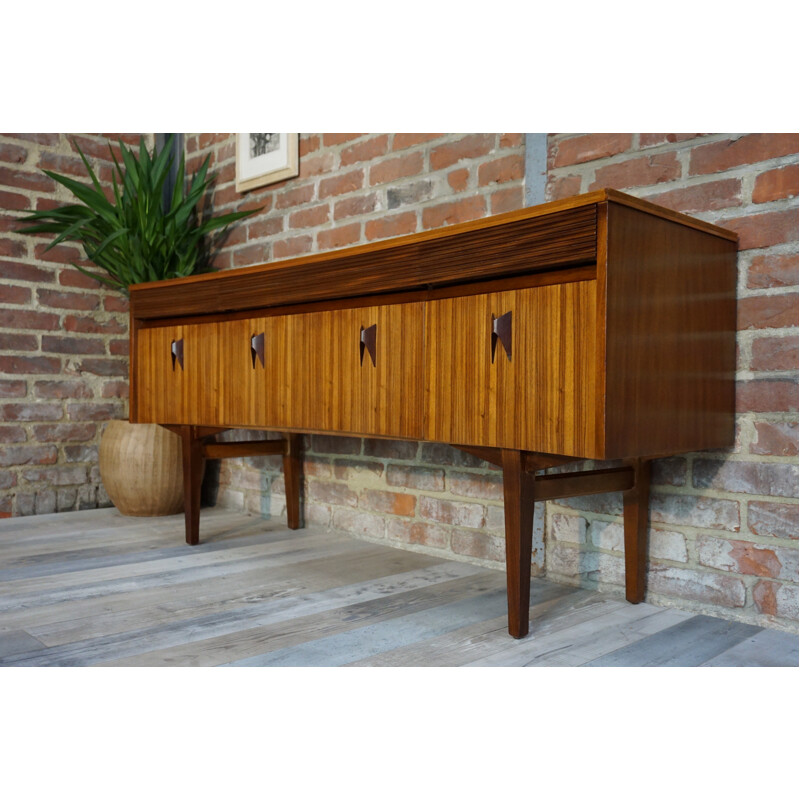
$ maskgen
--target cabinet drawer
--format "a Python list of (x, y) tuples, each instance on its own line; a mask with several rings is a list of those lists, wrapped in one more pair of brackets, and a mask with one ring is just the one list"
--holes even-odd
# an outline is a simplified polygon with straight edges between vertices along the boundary
[(591, 457), (596, 451), (597, 388), (596, 317), (596, 281), (592, 280), (432, 301), (426, 305), (426, 386), (424, 436), (429, 440), (479, 446), (514, 448), (542, 452)]
[(357, 434), (420, 438), (422, 433), (423, 308), (421, 302), (374, 307), (354, 308), (294, 315), (286, 318), (286, 391), (289, 399), (287, 426), (298, 429), (347, 432)]
[(173, 424), (218, 425), (221, 417), (219, 385), (219, 344), (217, 323), (142, 328), (137, 335), (136, 377), (138, 421)]

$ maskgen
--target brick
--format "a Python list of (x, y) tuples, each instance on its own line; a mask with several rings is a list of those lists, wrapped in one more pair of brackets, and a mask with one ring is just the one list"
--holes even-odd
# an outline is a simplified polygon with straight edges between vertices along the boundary
[(468, 169), (464, 168), (459, 168), (448, 173), (447, 177), (448, 183), (455, 192), (463, 192), (467, 187), (470, 173)]
[(20, 380), (0, 380), (0, 398), (7, 398), (24, 397), (27, 390), (27, 385), (26, 381)]
[(505, 561), (505, 541), (503, 537), (491, 535), (487, 533), (480, 533), (468, 531), (454, 530), (451, 534), (451, 550), (456, 553), (477, 559), (501, 562)]
[(6, 167), (0, 167), (0, 185), (33, 192), (51, 193), (55, 191), (57, 185), (55, 181), (43, 174), (38, 172), (30, 172), (23, 170)]
[(402, 543), (443, 549), (448, 546), (450, 535), (449, 529), (428, 523), (398, 519), (386, 519), (386, 538)]
[(357, 169), (328, 178), (323, 179), (319, 183), (319, 198), (323, 199), (359, 190), (364, 186), (364, 169)]
[(322, 133), (322, 140), (323, 146), (327, 147), (340, 145), (358, 138), (365, 135), (364, 133)]
[(478, 168), (478, 186), (483, 187), (495, 183), (504, 183), (517, 180), (522, 180), (524, 176), (524, 156), (521, 154), (507, 155), (482, 164)]
[(524, 190), (522, 186), (514, 186), (493, 192), (490, 198), (491, 214), (499, 214), (520, 209), (524, 207)]
[(364, 441), (364, 455), (375, 458), (398, 460), (413, 460), (416, 456), (418, 449), (418, 443), (410, 441), (401, 441), (386, 439), (369, 439)]
[(630, 159), (620, 163), (616, 163), (597, 169), (595, 175), (595, 180), (589, 187), (589, 191), (606, 187), (621, 189), (653, 185), (679, 179), (681, 175), (681, 165), (675, 153), (671, 152), (661, 154)]
[(343, 149), (340, 154), (340, 163), (342, 167), (380, 157), (386, 154), (388, 150), (388, 142), (389, 138), (387, 134), (382, 134), (354, 144)]
[(673, 458), (657, 459), (652, 462), (652, 484), (657, 485), (684, 486), (686, 479), (687, 465), (685, 459), (678, 457)]
[(375, 512), (404, 516), (414, 516), (416, 507), (416, 496), (409, 494), (367, 489), (359, 496), (359, 506)]
[(340, 226), (324, 231), (317, 232), (317, 243), (320, 250), (334, 249), (348, 246), (357, 243), (361, 237), (361, 223), (352, 223), (352, 224)]
[(34, 436), (40, 442), (63, 442), (72, 441), (83, 442), (93, 439), (96, 434), (96, 425), (87, 423), (83, 424), (60, 423), (52, 425), (37, 425), (34, 429)]
[(129, 384), (125, 381), (109, 381), (104, 383), (102, 393), (103, 398), (112, 398), (110, 397), (127, 398), (129, 395)]
[(94, 446), (76, 445), (69, 445), (64, 448), (65, 457), (68, 462), (86, 462), (97, 463), (99, 458), (98, 447)]
[[(0, 472), (0, 490), (6, 490), (16, 486), (17, 482), (15, 474), (7, 472)], [(3, 515), (0, 510), (0, 519), (4, 516), (11, 516), (9, 515)], [(2, 433), (0, 430), (0, 441), (3, 441), (2, 437)]]
[(762, 248), (798, 241), (797, 209), (789, 210), (752, 214), (742, 217), (718, 220), (715, 224), (735, 232), (739, 235), (739, 251)]
[(54, 279), (53, 273), (51, 269), (16, 262), (0, 260), (0, 278), (8, 280), (17, 280), (38, 283), (52, 283)]
[(115, 403), (97, 403), (85, 404), (67, 403), (67, 413), (70, 420), (77, 421), (84, 421), (93, 420), (93, 421), (114, 419), (119, 418), (120, 405)]
[(749, 501), (747, 508), (748, 527), (751, 533), (760, 536), (767, 536), (793, 540), (798, 539), (798, 506), (794, 504), (769, 502), (765, 501)]
[(754, 454), (776, 456), (798, 456), (798, 427), (796, 422), (754, 422), (755, 438), (750, 447), (750, 452)]
[(333, 171), (335, 161), (333, 152), (325, 152), (312, 157), (301, 158), (299, 162), (299, 172), (298, 179), (303, 179), (313, 177)]
[(474, 159), (486, 155), (494, 149), (495, 137), (491, 134), (471, 134), (456, 141), (441, 145), (432, 149), (430, 153), (430, 169), (434, 171), (447, 168), (465, 159)]
[(130, 339), (116, 339), (109, 342), (109, 354), (114, 355), (129, 356), (130, 350)]
[(0, 208), (4, 210), (14, 210), (18, 211), (30, 209), (31, 205), (30, 200), (28, 196), (12, 192), (0, 191)]
[(23, 478), (30, 483), (44, 482), (51, 486), (65, 486), (85, 483), (87, 478), (87, 471), (85, 466), (61, 466), (41, 469), (27, 470), (23, 471)]
[(739, 503), (735, 501), (691, 495), (676, 495), (653, 492), (651, 496), (650, 509), (650, 524), (682, 525), (703, 528), (736, 532), (740, 530)]
[(112, 376), (128, 376), (128, 364), (127, 360), (118, 358), (85, 358), (81, 360), (80, 367), (80, 372), (88, 372), (96, 375), (109, 377)]
[(61, 372), (61, 359), (42, 356), (0, 356), (0, 373), (21, 374), (49, 374)]
[(9, 334), (0, 332), (0, 352), (19, 351), (38, 351), (39, 345), (36, 337), (32, 335), (20, 334)]
[(311, 448), (316, 454), (357, 455), (361, 453), (362, 442), (359, 438), (339, 436), (327, 436), (311, 435)]
[(766, 580), (761, 580), (756, 583), (753, 590), (753, 598), (755, 606), (761, 614), (788, 619), (796, 622), (798, 615), (798, 588), (794, 586), (788, 586)]
[(284, 230), (284, 217), (272, 217), (263, 219), (256, 219), (248, 223), (246, 228), (249, 241), (257, 240), (263, 238), (276, 235)]
[(648, 592), (676, 597), (686, 600), (694, 601), (710, 605), (732, 608), (744, 608), (746, 595), (744, 583), (737, 577), (702, 572), (695, 569), (686, 569), (652, 564), (648, 572)]
[(46, 306), (64, 309), (89, 311), (96, 309), (99, 304), (99, 297), (91, 294), (74, 292), (62, 292), (46, 289), (37, 289), (37, 295), (39, 303)]
[(548, 191), (548, 199), (555, 200), (571, 197), (581, 192), (582, 180), (581, 176), (575, 176), (571, 175), (560, 177), (555, 177), (548, 175), (547, 187)]
[(301, 134), (299, 138), (299, 154), (301, 158), (319, 149), (321, 145), (321, 138), (319, 134)]
[(500, 133), (499, 147), (504, 148), (523, 147), (525, 142), (525, 133)]
[(386, 481), (389, 486), (397, 486), (425, 491), (444, 491), (445, 486), (444, 479), (444, 471), (440, 470), (414, 466), (406, 466), (391, 464), (387, 466)]
[(14, 144), (0, 143), (0, 161), (7, 163), (20, 164), (26, 161), (28, 152), (26, 148)]
[(784, 286), (796, 286), (798, 282), (798, 255), (758, 255), (754, 256), (748, 271), (748, 278), (747, 282), (748, 288), (770, 288)]
[(632, 143), (632, 134), (626, 133), (601, 133), (577, 136), (561, 140), (555, 144), (555, 152), (552, 163), (555, 168), (583, 163), (608, 157), (624, 152), (630, 148)]
[(334, 528), (345, 531), (350, 535), (363, 536), (371, 538), (385, 538), (385, 519), (376, 515), (343, 508), (335, 508), (333, 511), (332, 524)]
[(748, 542), (703, 536), (698, 539), (697, 551), (699, 563), (710, 568), (745, 575), (793, 580), (797, 581), (798, 559), (798, 552), (787, 548), (765, 547)]
[(797, 381), (792, 379), (785, 380), (755, 380), (737, 383), (736, 390), (736, 409), (737, 413), (752, 412), (781, 412), (796, 411), (798, 407), (797, 400)]
[(299, 187), (285, 191), (277, 198), (275, 206), (279, 210), (310, 202), (314, 196), (314, 184), (307, 184), (309, 185)]
[(446, 466), (455, 466), (465, 468), (485, 468), (489, 465), (484, 461), (473, 455), (446, 444), (440, 443), (422, 443), (420, 455), (420, 460), (425, 463)]
[(44, 446), (40, 445), (33, 446), (29, 445), (21, 446), (0, 448), (0, 467), (17, 466), (28, 464), (55, 464), (58, 456), (57, 448), (53, 445), (48, 445)]
[(45, 243), (40, 243), (35, 245), (34, 252), (37, 260), (57, 264), (69, 265), (75, 262), (81, 263), (81, 266), (92, 266), (82, 258), (83, 254), (81, 250), (73, 246), (62, 244), (51, 247)]
[(753, 341), (750, 368), (755, 371), (784, 370), (798, 370), (798, 340), (796, 335), (779, 337), (761, 337)]
[(49, 421), (62, 419), (63, 411), (60, 405), (56, 404), (35, 403), (22, 403), (16, 404), (8, 403), (0, 406), (0, 420), (25, 422), (30, 421)]
[(383, 216), (379, 219), (369, 220), (365, 225), (365, 237), (369, 241), (403, 235), (412, 233), (416, 230), (417, 220), (415, 212), (404, 212), (389, 216)]
[(707, 182), (664, 192), (645, 195), (647, 200), (683, 213), (693, 213), (710, 211), (739, 206), (742, 204), (741, 186), (741, 178), (731, 178), (724, 180)]
[(503, 500), (503, 484), (502, 475), (495, 473), (480, 474), (455, 472), (447, 475), (446, 482), (447, 488), (450, 493), (461, 496), (492, 500)]
[(233, 265), (237, 267), (246, 266), (263, 263), (267, 260), (269, 251), (269, 244), (261, 242), (256, 244), (238, 248), (234, 251), (232, 257)]
[(363, 476), (368, 473), (378, 478), (383, 475), (384, 468), (382, 463), (374, 461), (367, 461), (348, 458), (338, 458), (334, 460), (333, 467), (334, 477), (340, 480), (358, 480)]
[(334, 220), (370, 213), (376, 209), (377, 205), (377, 194), (372, 194), (343, 199), (336, 202), (334, 206)]
[(692, 149), (690, 156), (689, 175), (706, 174), (720, 172), (739, 166), (755, 164), (759, 162), (798, 152), (798, 134), (756, 133), (746, 135), (734, 140), (726, 140), (700, 145)]
[(444, 134), (438, 133), (395, 133), (393, 137), (392, 146), (392, 150), (395, 151), (412, 147), (429, 142), (441, 137)]
[(102, 340), (98, 339), (43, 335), (41, 348), (43, 352), (48, 352), (70, 354), (105, 354), (105, 346)]
[(330, 215), (330, 206), (327, 203), (302, 209), (293, 213), (289, 216), (289, 228), (303, 228), (314, 227), (322, 225), (329, 221)]
[(433, 184), (429, 181), (419, 181), (387, 189), (387, 203), (389, 210), (394, 209), (404, 205), (414, 205), (422, 203), (430, 199), (433, 194)]
[(426, 496), (421, 496), (419, 503), (419, 516), (424, 518), (431, 519), (445, 524), (470, 528), (481, 528), (484, 524), (485, 509), (481, 504), (450, 501)]
[(752, 197), (753, 202), (757, 204), (798, 196), (798, 164), (767, 171), (757, 176), (754, 187)]
[[(3, 444), (25, 442), (27, 439), (27, 435), (24, 429), (19, 426), (14, 426), (0, 425), (0, 443), (5, 443)], [(0, 479), (2, 479), (3, 472), (0, 472)]]
[(19, 330), (43, 330), (48, 331), (57, 330), (59, 321), (58, 315), (52, 313), (27, 310), (22, 310), (0, 309), (0, 328), (7, 328)]
[(291, 238), (276, 241), (273, 246), (273, 252), (275, 259), (288, 258), (305, 254), (311, 251), (313, 246), (313, 237), (306, 235), (302, 235)]
[(645, 148), (670, 143), (678, 143), (693, 139), (705, 135), (700, 133), (643, 133), (639, 135), (639, 144), (640, 148)]
[(586, 520), (582, 517), (557, 513), (551, 513), (548, 519), (548, 534), (554, 541), (565, 542), (570, 542), (574, 544), (585, 544), (586, 540), (586, 533), (587, 525)]
[(369, 180), (370, 186), (387, 183), (419, 174), (422, 170), (424, 165), (423, 154), (419, 152), (414, 152), (399, 157), (387, 159), (372, 166), (369, 172)]
[(59, 270), (58, 281), (60, 285), (71, 288), (78, 288), (82, 289), (97, 290), (99, 282), (95, 279), (84, 274), (73, 268), (67, 268)]
[[(127, 326), (118, 320), (114, 319), (101, 320), (95, 317), (84, 317), (73, 315), (66, 315), (63, 324), (63, 329), (70, 332), (96, 334), (113, 335), (123, 334), (127, 332)], [(57, 328), (58, 318), (53, 315), (47, 315), (53, 317), (57, 322), (50, 330)]]
[(792, 327), (797, 325), (798, 317), (798, 293), (767, 295), (740, 298), (737, 304), (737, 325), (739, 330), (754, 329)]
[(422, 229), (436, 228), (476, 219), (482, 217), (486, 214), (486, 204), (483, 196), (472, 196), (457, 201), (446, 203), (423, 209), (422, 216)]
[(27, 253), (26, 241), (4, 238), (0, 238), (0, 257), (20, 258), (24, 258)]
[(723, 461), (712, 459), (697, 459), (693, 466), (693, 485), (697, 488), (710, 488), (735, 493), (791, 497), (797, 497), (798, 471), (796, 466), (790, 464), (732, 461)]

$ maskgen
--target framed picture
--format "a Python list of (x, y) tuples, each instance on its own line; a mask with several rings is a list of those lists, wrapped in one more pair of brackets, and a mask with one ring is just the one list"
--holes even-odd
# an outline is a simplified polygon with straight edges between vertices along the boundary
[(236, 190), (242, 192), (297, 176), (299, 172), (298, 141), (299, 133), (238, 133), (236, 143)]

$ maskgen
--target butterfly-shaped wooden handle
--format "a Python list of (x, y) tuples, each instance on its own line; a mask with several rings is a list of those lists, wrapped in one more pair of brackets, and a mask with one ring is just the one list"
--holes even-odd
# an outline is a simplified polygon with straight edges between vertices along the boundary
[(252, 335), (250, 342), (252, 367), (255, 368), (256, 358), (260, 361), (261, 366), (263, 367), (265, 363), (264, 348), (264, 341), (265, 335), (263, 332), (256, 335)]
[(512, 312), (510, 311), (497, 318), (492, 314), (491, 355), (492, 364), (494, 362), (498, 339), (501, 343), (509, 361), (511, 361), (512, 353)]
[(172, 340), (171, 347), (171, 351), (172, 369), (175, 370), (176, 362), (179, 364), (182, 370), (184, 369), (184, 342), (183, 338), (178, 340)]
[(377, 324), (366, 328), (361, 327), (360, 336), (360, 361), (363, 366), (365, 349), (369, 353), (374, 367), (376, 364), (376, 344)]

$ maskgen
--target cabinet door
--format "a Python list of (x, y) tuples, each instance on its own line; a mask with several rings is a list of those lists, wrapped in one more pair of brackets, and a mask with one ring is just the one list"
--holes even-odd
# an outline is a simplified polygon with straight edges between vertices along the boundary
[[(451, 298), (428, 302), (426, 313), (425, 385), (426, 389), (424, 435), (426, 439), (451, 443), (513, 448), (516, 442), (515, 355), (518, 347), (519, 329), (515, 322), (517, 292), (510, 291), (498, 293)], [(510, 346), (512, 361), (495, 331), (496, 322), (511, 313)]]
[(422, 304), (414, 303), (338, 310), (296, 315), (287, 318), (287, 356), (286, 371), (289, 376), (289, 428), (412, 438), (420, 438), (422, 429), (422, 369), (423, 315)]
[(220, 416), (218, 373), (218, 335), (216, 322), (200, 325), (183, 325), (147, 328), (140, 330), (137, 335), (137, 357), (136, 361), (138, 421), (173, 424), (218, 425)]
[(288, 426), (288, 398), (286, 368), (286, 317), (266, 317), (219, 322), (220, 352), (220, 368), (221, 420), (224, 425), (234, 427), (278, 428)]
[(548, 453), (591, 457), (595, 454), (597, 381), (595, 281), (586, 281), (433, 301), (428, 304), (426, 322), (426, 362), (425, 439), (459, 444), (512, 448)]

